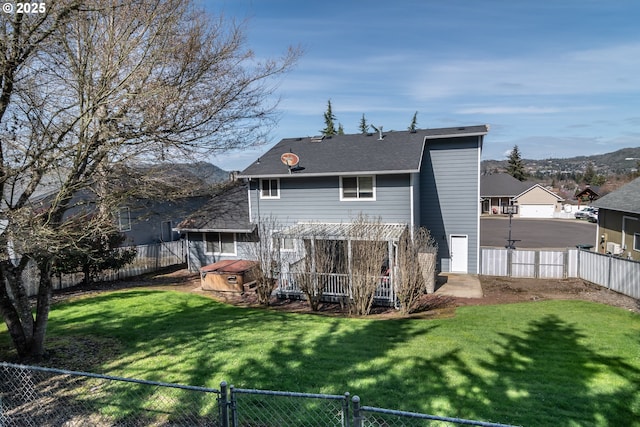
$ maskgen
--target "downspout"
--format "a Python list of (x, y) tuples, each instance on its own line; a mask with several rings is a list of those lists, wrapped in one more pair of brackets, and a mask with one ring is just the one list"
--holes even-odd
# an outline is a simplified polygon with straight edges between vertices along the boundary
[(393, 305), (396, 310), (400, 309), (399, 301), (395, 294), (397, 294), (396, 289), (397, 266), (398, 262), (397, 258), (398, 254), (398, 242), (389, 242), (391, 243), (390, 247), (393, 252), (393, 256), (390, 256), (389, 258), (392, 265), (390, 269), (390, 278), (392, 286), (391, 287), (393, 295), (392, 294), (393, 300)]
[[(476, 240), (475, 245), (476, 249), (476, 253), (475, 255), (476, 259), (475, 274), (481, 274), (480, 267), (481, 269), (480, 260), (480, 226), (481, 208), (480, 203), (476, 203), (476, 207), (477, 211), (476, 218), (477, 223), (476, 230)], [(480, 200), (481, 194), (480, 184), (481, 174), (480, 168), (481, 160), (481, 154), (482, 148), (483, 136), (478, 136), (478, 159), (477, 184), (477, 200)]]

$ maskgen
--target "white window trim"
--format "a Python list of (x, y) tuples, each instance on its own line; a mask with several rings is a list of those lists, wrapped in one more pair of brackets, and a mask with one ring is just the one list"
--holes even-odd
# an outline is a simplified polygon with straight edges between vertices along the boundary
[[(279, 199), (280, 197), (280, 179), (278, 178), (260, 178), (259, 181), (258, 186), (259, 184), (259, 189), (260, 199)], [(276, 196), (266, 195), (263, 192), (263, 182), (265, 181), (276, 181), (277, 183), (277, 187)]]
[[(202, 237), (205, 249), (205, 254), (208, 255), (233, 256), (237, 256), (237, 237), (236, 233), (212, 232), (204, 232)], [(208, 250), (208, 245), (207, 234), (218, 234), (218, 238), (222, 234), (233, 234), (233, 240), (234, 252), (230, 253), (231, 252), (212, 252)], [(218, 242), (221, 248), (222, 246), (220, 239)]]
[[(340, 201), (351, 202), (365, 201), (366, 202), (372, 201), (376, 201), (377, 196), (376, 175), (346, 175), (344, 176), (340, 176), (339, 195)], [(373, 197), (369, 198), (359, 197), (359, 188), (358, 191), (358, 197), (352, 198), (345, 198), (343, 191), (343, 178), (357, 178), (358, 185), (359, 187), (359, 178), (372, 178), (372, 187)]]
[(284, 239), (277, 239), (274, 235), (281, 230), (271, 230), (271, 237), (272, 245), (276, 245), (275, 241), (278, 240), (278, 250), (281, 252), (292, 253), (296, 251), (298, 246), (297, 241), (297, 239), (289, 238), (286, 239), (291, 241), (293, 245), (293, 248), (289, 249), (283, 247)]

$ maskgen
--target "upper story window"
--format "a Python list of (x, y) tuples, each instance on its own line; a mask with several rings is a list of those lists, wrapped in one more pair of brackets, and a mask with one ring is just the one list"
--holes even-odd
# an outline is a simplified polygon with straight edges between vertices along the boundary
[(375, 200), (375, 176), (353, 176), (351, 177), (341, 177), (341, 187), (340, 200)]
[(271, 198), (279, 198), (279, 179), (260, 179), (260, 198), (264, 199)]
[(634, 233), (634, 237), (633, 248), (635, 251), (640, 251), (640, 233)]

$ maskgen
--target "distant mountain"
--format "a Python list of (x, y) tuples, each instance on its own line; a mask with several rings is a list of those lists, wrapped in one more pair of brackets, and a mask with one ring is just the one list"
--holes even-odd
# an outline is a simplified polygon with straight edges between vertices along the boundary
[(208, 162), (197, 162), (193, 163), (163, 163), (155, 165), (149, 167), (150, 170), (156, 173), (160, 172), (166, 176), (187, 181), (197, 181), (206, 184), (216, 184), (229, 179), (229, 172), (222, 169)]
[[(539, 160), (523, 159), (524, 166), (530, 174), (545, 175), (554, 175), (558, 173), (566, 173), (583, 172), (590, 163), (593, 164), (594, 168), (597, 173), (602, 175), (625, 174), (629, 173), (638, 168), (638, 160), (624, 160), (627, 158), (633, 158), (640, 159), (640, 147), (635, 148), (625, 148), (610, 153), (587, 156), (579, 156), (568, 158), (551, 158)], [(505, 160), (485, 160), (481, 162), (481, 171), (486, 174), (496, 170), (501, 171), (506, 169), (508, 162), (505, 158)]]
[(179, 164), (174, 164), (173, 167), (178, 171), (182, 171), (200, 178), (202, 180), (209, 184), (213, 184), (228, 180), (229, 178), (229, 172), (220, 168), (217, 166), (207, 162), (199, 162), (192, 164), (187, 164), (183, 163)]

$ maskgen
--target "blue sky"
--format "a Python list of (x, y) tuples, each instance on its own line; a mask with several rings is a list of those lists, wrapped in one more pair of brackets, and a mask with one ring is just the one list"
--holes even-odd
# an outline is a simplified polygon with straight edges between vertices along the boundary
[(435, 128), (465, 125), (490, 124), (490, 131), (484, 143), (483, 159), (504, 159), (507, 152), (517, 143), (523, 157), (536, 159), (596, 154), (640, 145), (640, 1), (634, 0), (519, 0), (392, 0), (376, 1), (352, 0), (202, 0), (211, 14), (246, 21), (247, 45), (260, 57), (275, 57), (283, 54), (288, 46), (299, 46), (305, 51), (294, 69), (283, 77), (278, 90), (280, 122), (264, 145), (254, 149), (223, 154), (210, 160), (224, 169), (243, 169), (282, 138), (317, 135), (324, 126), (323, 115), (330, 98), (335, 116), (347, 133), (357, 133), (360, 119), (364, 113), (368, 123), (390, 130), (406, 130), (417, 110), (419, 128)]

